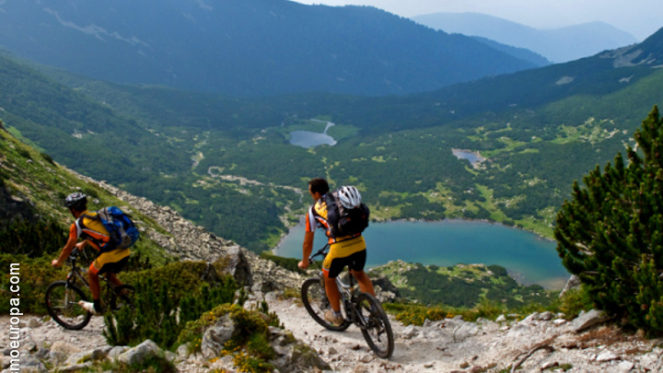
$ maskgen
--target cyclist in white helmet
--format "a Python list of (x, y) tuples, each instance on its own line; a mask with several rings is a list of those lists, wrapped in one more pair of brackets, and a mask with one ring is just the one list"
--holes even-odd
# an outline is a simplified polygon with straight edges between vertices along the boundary
[[(366, 243), (361, 233), (342, 237), (335, 237), (330, 226), (327, 221), (327, 207), (324, 196), (330, 191), (327, 181), (321, 178), (316, 178), (309, 181), (309, 192), (314, 201), (308, 212), (306, 222), (306, 231), (303, 246), (303, 258), (298, 265), (300, 269), (306, 269), (309, 265), (309, 257), (313, 248), (314, 232), (317, 227), (325, 229), (330, 247), (329, 251), (323, 262), (323, 269), (326, 293), (332, 309), (325, 312), (325, 318), (330, 322), (339, 326), (343, 321), (343, 317), (340, 312), (340, 295), (335, 280), (346, 265), (350, 268), (351, 273), (357, 281), (361, 291), (375, 296), (374, 288), (370, 279), (364, 271), (366, 259)], [(357, 207), (361, 204), (361, 195), (355, 187), (341, 187), (338, 193), (338, 197), (343, 207), (349, 209)]]

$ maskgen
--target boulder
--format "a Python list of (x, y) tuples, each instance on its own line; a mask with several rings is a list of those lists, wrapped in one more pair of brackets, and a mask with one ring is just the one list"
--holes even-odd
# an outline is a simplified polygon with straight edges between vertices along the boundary
[(587, 312), (582, 311), (579, 316), (575, 318), (572, 322), (572, 328), (576, 333), (580, 333), (594, 326), (601, 324), (610, 319), (605, 313), (605, 312), (594, 309)]
[(560, 298), (567, 292), (572, 289), (576, 289), (580, 287), (581, 283), (580, 279), (579, 277), (575, 275), (571, 275), (569, 279), (567, 281), (564, 287), (560, 293), (559, 296)]
[(217, 321), (214, 325), (210, 327), (204, 332), (201, 343), (201, 353), (205, 358), (210, 359), (218, 357), (223, 349), (226, 342), (231, 339), (234, 328), (233, 322), (229, 314), (226, 314)]
[(136, 346), (119, 355), (118, 360), (123, 363), (129, 365), (136, 365), (140, 364), (149, 359), (153, 357), (163, 358), (164, 354), (163, 352), (156, 343), (148, 339)]
[(80, 352), (79, 348), (71, 344), (61, 341), (57, 341), (53, 343), (50, 349), (49, 356), (49, 360), (56, 365), (58, 365), (66, 361), (70, 356), (75, 355)]

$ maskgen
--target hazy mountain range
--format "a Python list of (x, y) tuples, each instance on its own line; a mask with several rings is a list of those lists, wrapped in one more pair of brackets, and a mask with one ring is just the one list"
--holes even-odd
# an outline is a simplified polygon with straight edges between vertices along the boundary
[(441, 30), (445, 32), (484, 37), (504, 44), (528, 49), (541, 55), (553, 62), (565, 62), (589, 56), (605, 50), (626, 46), (637, 41), (635, 37), (628, 33), (602, 22), (594, 22), (553, 29), (537, 29), (500, 18), (483, 14), (473, 13), (432, 13), (411, 18), (417, 22), (437, 30)]
[(164, 85), (181, 89), (222, 93), (230, 95), (266, 95), (318, 91), (369, 95), (400, 94), (432, 90), (451, 84), (530, 68), (536, 65), (495, 49), (468, 37), (435, 31), (411, 21), (372, 7), (334, 7), (305, 5), (284, 0), (226, 0), (217, 2), (168, 0), (94, 2), (83, 0), (57, 2), (25, 1), (0, 2), (0, 46), (22, 57), (97, 79), (126, 83)]

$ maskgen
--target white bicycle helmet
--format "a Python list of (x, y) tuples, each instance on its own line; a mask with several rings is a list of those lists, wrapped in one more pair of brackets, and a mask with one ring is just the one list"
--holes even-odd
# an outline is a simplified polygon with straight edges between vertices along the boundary
[(342, 206), (347, 209), (357, 208), (361, 203), (361, 195), (355, 186), (342, 186), (338, 191), (338, 198)]

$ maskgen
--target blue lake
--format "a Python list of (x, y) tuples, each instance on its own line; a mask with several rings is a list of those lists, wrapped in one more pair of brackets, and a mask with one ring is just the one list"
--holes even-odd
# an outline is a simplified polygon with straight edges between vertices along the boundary
[[(481, 263), (489, 265), (496, 264), (506, 267), (510, 274), (520, 282), (527, 284), (536, 283), (551, 289), (561, 289), (569, 276), (555, 250), (556, 244), (529, 232), (497, 224), (485, 222), (454, 220), (447, 220), (439, 222), (404, 222), (372, 223), (364, 233), (368, 245), (367, 260), (367, 267), (377, 266), (398, 259), (408, 262), (446, 266), (462, 263), (466, 264)], [(275, 250), (276, 254), (286, 257), (301, 258), (304, 229), (303, 225), (298, 225), (286, 236)], [(317, 230), (316, 234), (315, 249), (324, 246), (326, 239), (323, 230)]]
[(326, 121), (316, 120), (312, 121), (324, 123), (326, 124), (324, 131), (321, 133), (309, 131), (294, 131), (290, 133), (290, 143), (294, 145), (303, 147), (308, 148), (315, 147), (321, 145), (328, 145), (332, 146), (336, 145), (337, 141), (332, 137), (327, 134), (328, 130), (336, 124)]
[(332, 145), (332, 146), (336, 144), (336, 140), (332, 137), (324, 133), (320, 133), (308, 131), (294, 131), (290, 133), (290, 143), (294, 145), (300, 146), (306, 148), (315, 147), (321, 145)]
[(453, 154), (459, 159), (464, 159), (469, 161), (473, 165), (481, 162), (485, 160), (486, 159), (482, 157), (477, 153), (465, 150), (456, 149), (452, 149)]

